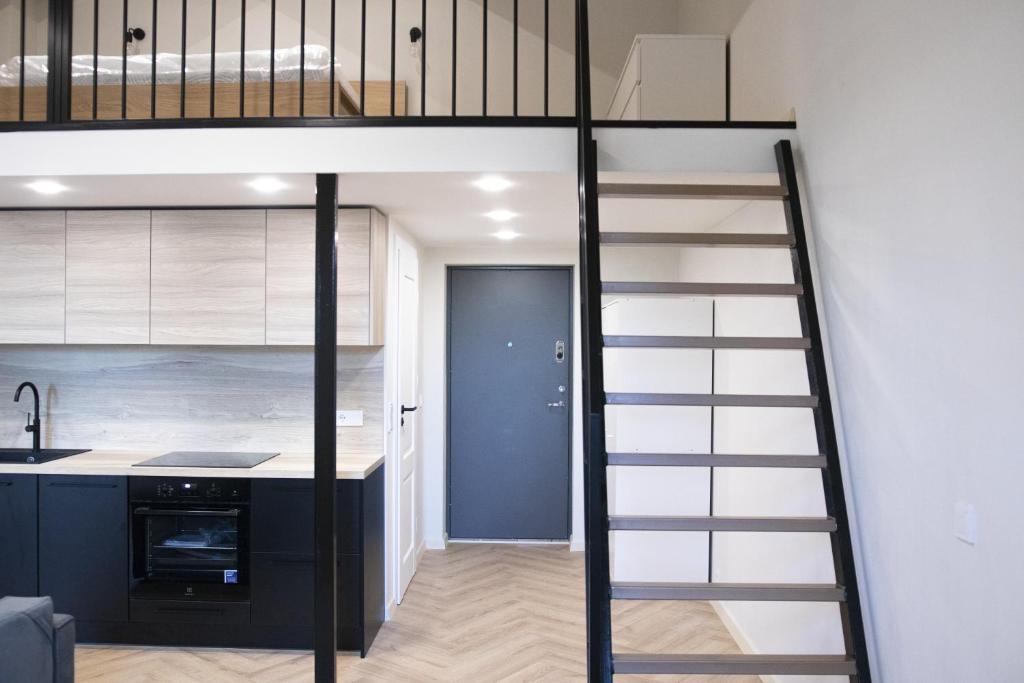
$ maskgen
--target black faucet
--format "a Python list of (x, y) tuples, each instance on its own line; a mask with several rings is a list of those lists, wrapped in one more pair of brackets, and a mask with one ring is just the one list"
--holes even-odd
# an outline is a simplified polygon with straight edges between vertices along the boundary
[(34, 414), (31, 419), (27, 414), (27, 422), (25, 431), (33, 434), (33, 441), (32, 452), (40, 452), (41, 448), (40, 442), (41, 430), (39, 415), (39, 393), (37, 387), (31, 382), (25, 381), (17, 389), (13, 401), (18, 402), (23, 389), (27, 387), (31, 389), (34, 395)]

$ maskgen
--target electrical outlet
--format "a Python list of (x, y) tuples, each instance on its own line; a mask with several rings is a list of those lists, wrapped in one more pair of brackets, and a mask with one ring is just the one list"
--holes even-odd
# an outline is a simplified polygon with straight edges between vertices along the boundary
[(977, 541), (978, 531), (978, 519), (976, 510), (972, 503), (961, 501), (957, 501), (954, 507), (954, 535), (959, 539), (971, 545), (975, 545)]
[(363, 410), (340, 410), (336, 412), (336, 426), (341, 427), (348, 427), (363, 426)]

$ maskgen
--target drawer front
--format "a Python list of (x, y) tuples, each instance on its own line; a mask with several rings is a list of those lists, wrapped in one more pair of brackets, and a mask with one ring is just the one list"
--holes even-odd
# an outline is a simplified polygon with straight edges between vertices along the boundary
[(205, 602), (132, 599), (130, 603), (131, 621), (149, 623), (184, 623), (229, 624), (241, 625), (250, 623), (250, 604), (246, 602)]
[[(314, 588), (314, 557), (307, 555), (280, 555), (252, 554), (251, 559), (251, 570), (252, 620), (254, 624), (265, 626), (309, 626), (313, 624)], [(339, 581), (339, 590), (343, 589), (343, 584)]]
[[(252, 523), (251, 551), (258, 553), (312, 554), (314, 546), (313, 481), (306, 479), (284, 480), (258, 480), (253, 480), (251, 515)], [(337, 486), (336, 508), (337, 512), (337, 544), (336, 553), (340, 554), (361, 552), (359, 530), (361, 519), (362, 491), (362, 480), (340, 480)]]

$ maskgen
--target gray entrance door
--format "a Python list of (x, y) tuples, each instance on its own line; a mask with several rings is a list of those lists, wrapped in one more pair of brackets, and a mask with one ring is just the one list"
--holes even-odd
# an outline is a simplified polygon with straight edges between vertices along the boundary
[(449, 537), (455, 539), (569, 539), (569, 520), (571, 368), (571, 269), (564, 268), (508, 267), (498, 268), (454, 267), (449, 269), (448, 312), (448, 466)]

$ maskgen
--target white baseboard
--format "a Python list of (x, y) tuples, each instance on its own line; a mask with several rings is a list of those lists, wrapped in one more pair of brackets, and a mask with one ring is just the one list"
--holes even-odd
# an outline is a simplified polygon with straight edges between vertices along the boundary
[(584, 552), (586, 548), (584, 539), (576, 539), (575, 537), (571, 539), (569, 548), (571, 552)]
[(442, 538), (424, 538), (423, 542), (426, 549), (433, 550), (444, 550), (446, 547), (446, 541)]
[(394, 612), (396, 606), (396, 602), (392, 599), (385, 605), (385, 609), (384, 618), (385, 622), (389, 621), (393, 618)]
[[(711, 601), (710, 603), (719, 618), (744, 654), (757, 654), (756, 650), (753, 646), (750, 640), (739, 624), (735, 621), (725, 605), (718, 601)], [(778, 679), (773, 675), (761, 675), (760, 678), (764, 683), (778, 683)]]

